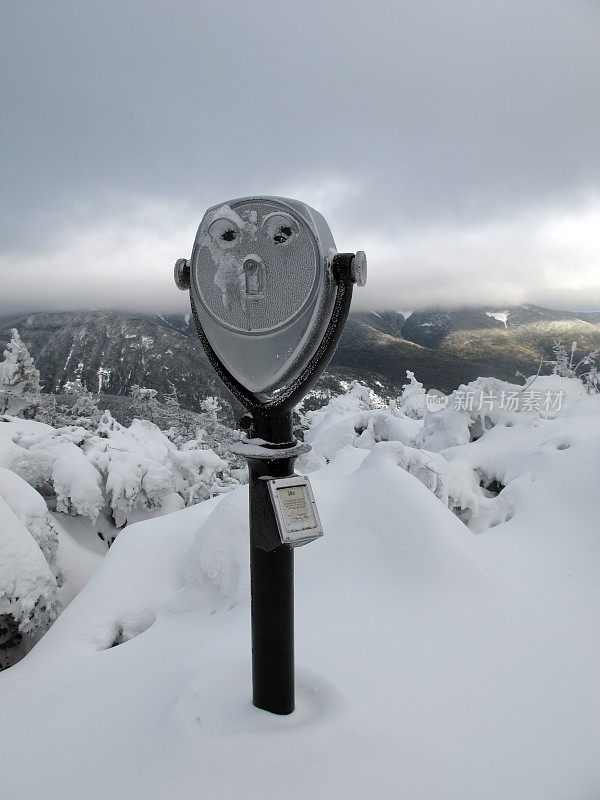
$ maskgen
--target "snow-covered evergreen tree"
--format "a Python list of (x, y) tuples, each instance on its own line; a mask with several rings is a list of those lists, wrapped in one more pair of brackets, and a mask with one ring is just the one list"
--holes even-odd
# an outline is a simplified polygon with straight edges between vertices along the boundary
[(79, 382), (80, 386), (76, 388), (77, 399), (70, 411), (76, 425), (80, 426), (88, 430), (94, 430), (97, 428), (103, 413), (98, 407), (97, 402), (97, 398)]
[(170, 381), (171, 389), (165, 396), (162, 411), (161, 427), (166, 427), (165, 433), (171, 441), (180, 446), (190, 436), (185, 437), (186, 427), (184, 423), (182, 412), (176, 388), (174, 384)]
[(217, 398), (213, 396), (209, 396), (201, 403), (202, 415), (202, 426), (209, 440), (213, 440), (218, 433), (219, 422), (218, 418), (218, 414), (221, 409), (221, 407)]
[(40, 373), (36, 368), (27, 348), (21, 339), (17, 330), (14, 327), (11, 331), (11, 339), (4, 353), (4, 360), (0, 365), (0, 412), (29, 419), (34, 418), (40, 402)]
[[(210, 448), (223, 458), (230, 461), (236, 462), (235, 456), (232, 460), (230, 445), (239, 438), (239, 432), (223, 424), (219, 418), (222, 408), (218, 399), (213, 396), (208, 396), (201, 404), (202, 411), (198, 416), (200, 424), (196, 431), (196, 439), (205, 446)], [(237, 466), (243, 466), (242, 462)]]
[(172, 409), (176, 410), (180, 410), (180, 405), (178, 396), (175, 384), (169, 381), (171, 386), (171, 390), (164, 396), (164, 401), (167, 406)]
[(139, 419), (146, 419), (155, 422), (158, 408), (157, 394), (157, 390), (151, 389), (134, 384), (130, 388), (130, 394), (133, 400), (133, 404), (134, 412)]

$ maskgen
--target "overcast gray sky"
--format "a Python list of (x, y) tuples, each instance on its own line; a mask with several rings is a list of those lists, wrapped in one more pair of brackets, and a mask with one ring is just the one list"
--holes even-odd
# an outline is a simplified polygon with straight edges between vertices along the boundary
[(334, 2), (208, 2), (201, 0), (3, 0), (0, 12), (2, 103), (2, 215), (0, 223), (0, 311), (102, 307), (156, 311), (186, 310), (187, 299), (171, 282), (174, 259), (189, 255), (196, 227), (206, 207), (241, 195), (261, 193), (296, 197), (318, 208), (328, 218), (339, 250), (367, 250), (370, 283), (356, 295), (357, 308), (408, 308), (436, 305), (532, 303), (583, 310), (600, 309), (600, 2), (596, 0), (381, 0)]

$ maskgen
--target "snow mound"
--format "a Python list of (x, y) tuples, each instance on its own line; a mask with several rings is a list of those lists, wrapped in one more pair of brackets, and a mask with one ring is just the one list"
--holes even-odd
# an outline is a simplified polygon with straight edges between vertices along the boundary
[(0, 645), (4, 645), (9, 638), (31, 632), (37, 628), (44, 628), (55, 618), (58, 610), (56, 581), (40, 549), (25, 526), (0, 495), (0, 515), (2, 522), (0, 529), (0, 550), (2, 557), (0, 564)]
[[(0, 675), (0, 696), (6, 724), (0, 727), (4, 793), (10, 798), (159, 800), (168, 797), (284, 797), (295, 800), (328, 792), (344, 798), (409, 797), (415, 800), (521, 800), (595, 797), (600, 789), (600, 764), (597, 753), (600, 688), (598, 683), (600, 602), (597, 476), (600, 469), (600, 399), (566, 388), (562, 408), (545, 411), (450, 408), (418, 418), (405, 413), (399, 400), (391, 410), (364, 407), (356, 394), (338, 415), (315, 411), (310, 430), (318, 457), (328, 463), (310, 475), (326, 536), (296, 553), (296, 615), (297, 711), (289, 717), (272, 716), (251, 706), (247, 515), (247, 490), (241, 487), (190, 508), (126, 527), (93, 577), (23, 661)], [(324, 458), (339, 421), (352, 440)], [(380, 423), (402, 432), (402, 441), (376, 436)], [(487, 379), (474, 383), (489, 392), (503, 388)], [(367, 414), (367, 427), (357, 434), (353, 420)], [(18, 541), (29, 535), (14, 514)], [(428, 452), (416, 447), (419, 437), (432, 445)], [(552, 392), (565, 382), (551, 378)]]
[(195, 542), (188, 555), (189, 559), (184, 572), (185, 585), (182, 593), (191, 603), (194, 596), (202, 601), (206, 592), (205, 586), (207, 581), (215, 587), (223, 597), (235, 601), (246, 599), (249, 592), (249, 547), (248, 494), (247, 487), (230, 493), (212, 512), (196, 536)]
[(55, 556), (58, 545), (58, 532), (49, 514), (45, 501), (37, 491), (15, 473), (0, 466), (0, 494), (34, 539), (48, 562), (52, 561)]

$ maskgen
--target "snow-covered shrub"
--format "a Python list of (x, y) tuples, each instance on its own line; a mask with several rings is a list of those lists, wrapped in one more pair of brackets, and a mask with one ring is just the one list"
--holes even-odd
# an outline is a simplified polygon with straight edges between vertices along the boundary
[(376, 442), (393, 440), (405, 442), (410, 442), (418, 432), (420, 422), (409, 417), (391, 400), (386, 409), (382, 408), (380, 399), (367, 387), (355, 381), (344, 394), (333, 397), (326, 405), (319, 409), (305, 412), (303, 416), (305, 430), (304, 439), (312, 448), (309, 453), (301, 456), (298, 461), (298, 469), (313, 470), (325, 465), (338, 450), (347, 445), (370, 449)]
[[(68, 560), (77, 548), (72, 542), (59, 549), (63, 537), (98, 536), (110, 546), (121, 526), (148, 516), (174, 511), (229, 490), (247, 478), (236, 459), (231, 459), (227, 446), (239, 435), (219, 422), (220, 405), (215, 398), (207, 397), (200, 414), (180, 409), (175, 389), (164, 404), (158, 404), (156, 390), (133, 386), (133, 400), (138, 414), (168, 424), (167, 432), (145, 419), (134, 418), (129, 427), (119, 424), (108, 411), (101, 413), (95, 397), (76, 379), (65, 388), (76, 397), (74, 405), (59, 406), (54, 395), (40, 393), (39, 374), (15, 329), (0, 369), (0, 584), (0, 668), (15, 662), (54, 619), (58, 610), (57, 590), (65, 603), (83, 586), (79, 565), (72, 570)], [(63, 515), (80, 518), (67, 524)]]
[(30, 423), (28, 433), (22, 434), (22, 425), (15, 419), (7, 423), (12, 430), (14, 443), (21, 448), (20, 457), (12, 468), (43, 495), (52, 510), (86, 517), (94, 521), (105, 504), (101, 486), (103, 478), (87, 457), (82, 447), (94, 437), (82, 428), (74, 427), (55, 429), (41, 423)]
[(533, 420), (554, 418), (581, 398), (585, 391), (581, 382), (553, 376), (538, 376), (523, 387), (493, 378), (480, 378), (466, 385), (462, 385), (447, 397), (445, 407), (439, 410), (427, 411), (424, 416), (422, 428), (415, 442), (418, 447), (437, 452), (449, 447), (460, 445), (479, 439), (487, 431), (499, 426), (511, 427), (519, 422), (529, 425)]
[(563, 377), (581, 381), (586, 388), (587, 393), (600, 393), (600, 376), (598, 372), (598, 366), (596, 362), (600, 355), (600, 349), (595, 349), (576, 361), (575, 356), (578, 342), (573, 341), (569, 351), (560, 341), (553, 344), (554, 359), (542, 362), (551, 366), (553, 374)]
[[(128, 428), (116, 422), (109, 412), (105, 412), (94, 431), (74, 424), (56, 428), (44, 423), (6, 415), (0, 419), (0, 562), (0, 664), (6, 666), (18, 660), (53, 620), (58, 610), (57, 591), (61, 585), (61, 597), (71, 598), (63, 583), (65, 562), (55, 558), (60, 537), (67, 530), (59, 514), (88, 519), (88, 524), (71, 527), (72, 531), (99, 537), (110, 546), (122, 525), (153, 515), (177, 510), (233, 488), (244, 478), (240, 470), (231, 471), (228, 463), (204, 443), (205, 429), (179, 447), (153, 423), (135, 418)], [(208, 410), (216, 429), (216, 409), (212, 405)], [(56, 513), (56, 526), (48, 509)], [(69, 557), (72, 544), (61, 558)]]
[(485, 486), (492, 483), (491, 479), (482, 482), (482, 475), (469, 458), (450, 458), (444, 453), (435, 453), (407, 446), (395, 441), (376, 443), (364, 463), (376, 465), (381, 461), (391, 461), (416, 478), (463, 521), (473, 532), (478, 533), (505, 521), (512, 516), (513, 508), (510, 498), (511, 492), (502, 494), (489, 491)]
[(205, 445), (203, 431), (179, 447), (155, 425), (149, 421), (134, 419), (129, 427), (121, 426), (109, 412), (104, 412), (95, 433), (75, 425), (56, 429), (46, 424), (9, 417), (0, 422), (0, 464), (17, 473), (43, 496), (51, 510), (86, 517), (93, 522), (104, 508), (109, 513), (117, 527), (122, 527), (134, 512), (162, 508), (167, 499), (176, 492), (187, 506), (229, 489), (240, 482), (241, 474), (232, 475), (227, 461)]
[(27, 348), (21, 340), (17, 330), (13, 328), (11, 332), (11, 339), (4, 353), (4, 360), (0, 365), (0, 413), (6, 413), (30, 419), (34, 417), (40, 401), (40, 373), (35, 367)]
[(54, 619), (59, 609), (57, 594), (58, 585), (53, 566), (58, 545), (58, 532), (49, 514), (43, 499), (34, 489), (15, 473), (5, 468), (0, 469), (0, 669), (9, 666), (23, 656)]
[[(519, 493), (526, 490), (529, 463), (536, 463), (547, 444), (553, 430), (549, 423), (583, 412), (586, 392), (581, 382), (557, 376), (538, 376), (534, 385), (519, 386), (492, 378), (481, 378), (460, 387), (445, 399), (445, 405), (429, 412), (426, 408), (425, 397), (413, 375), (403, 399), (389, 403), (386, 409), (370, 408), (363, 392), (351, 390), (321, 409), (307, 413), (308, 428), (304, 438), (314, 449), (298, 460), (299, 469), (312, 470), (324, 466), (338, 450), (348, 445), (373, 452), (368, 458), (389, 460), (417, 478), (475, 532), (480, 532), (511, 519)], [(600, 406), (590, 398), (600, 420)], [(412, 418), (416, 411), (424, 419)], [(404, 404), (414, 397), (419, 402)], [(556, 447), (566, 447), (565, 443), (557, 442)]]
[(199, 439), (189, 440), (180, 449), (154, 424), (146, 420), (135, 419), (127, 429), (113, 419), (109, 412), (105, 412), (98, 427), (98, 436), (84, 445), (85, 454), (105, 479), (105, 492), (115, 524), (121, 528), (134, 510), (160, 508), (170, 495), (177, 492), (188, 506), (227, 489), (239, 482), (228, 474), (228, 464), (213, 451), (203, 446)]
[(43, 554), (25, 526), (2, 496), (0, 496), (0, 551), (2, 555), (0, 562), (0, 669), (8, 666), (16, 660), (19, 646), (27, 648), (29, 642), (22, 637), (43, 632), (58, 614), (57, 583)]
[(481, 378), (460, 387), (448, 397), (445, 409), (425, 412), (422, 428), (414, 440), (417, 452), (427, 459), (427, 467), (437, 474), (415, 472), (415, 465), (419, 466), (419, 457), (405, 448), (398, 462), (415, 475), (454, 511), (476, 533), (511, 519), (519, 494), (526, 491), (530, 473), (529, 464), (537, 464), (548, 447), (552, 450), (568, 446), (563, 443), (552, 444), (555, 427), (552, 423), (559, 418), (570, 419), (577, 413), (589, 413), (588, 405), (581, 405), (586, 395), (581, 382), (557, 376), (541, 376), (523, 387), (492, 378)]
[(101, 477), (78, 448), (60, 446), (60, 454), (53, 463), (51, 477), (56, 496), (56, 511), (87, 517), (92, 521), (96, 519), (104, 504), (101, 486)]
[(202, 401), (201, 406), (202, 410), (209, 414), (210, 419), (214, 422), (218, 421), (217, 420), (217, 413), (221, 410), (221, 406), (217, 398), (213, 396), (208, 396)]
[(58, 545), (58, 533), (47, 508), (46, 504), (40, 494), (18, 475), (10, 470), (0, 467), (0, 494), (34, 539), (49, 564), (53, 562)]
[(155, 416), (158, 409), (157, 390), (146, 388), (135, 384), (130, 387), (130, 393), (133, 403), (134, 413), (143, 419), (155, 420)]
[(407, 370), (407, 377), (410, 381), (403, 386), (403, 391), (397, 401), (397, 406), (408, 416), (415, 419), (422, 419), (426, 411), (426, 401), (425, 403), (426, 393), (423, 384), (416, 379), (413, 372)]

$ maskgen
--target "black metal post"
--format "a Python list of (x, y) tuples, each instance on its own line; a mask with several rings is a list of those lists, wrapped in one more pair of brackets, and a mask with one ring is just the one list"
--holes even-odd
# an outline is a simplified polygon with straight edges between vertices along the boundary
[(259, 708), (278, 714), (290, 714), (295, 708), (294, 682), (294, 598), (293, 549), (288, 545), (281, 545), (276, 520), (265, 477), (288, 477), (294, 474), (295, 457), (277, 457), (277, 446), (294, 444), (291, 412), (286, 412), (277, 419), (272, 414), (267, 418), (255, 420), (254, 435), (273, 446), (273, 457), (249, 458), (251, 604), (253, 704)]
[(284, 545), (273, 551), (267, 552), (251, 544), (251, 574), (252, 666), (253, 704), (257, 707), (276, 714), (291, 714), (295, 707), (294, 676), (294, 656), (293, 549), (288, 545)]

